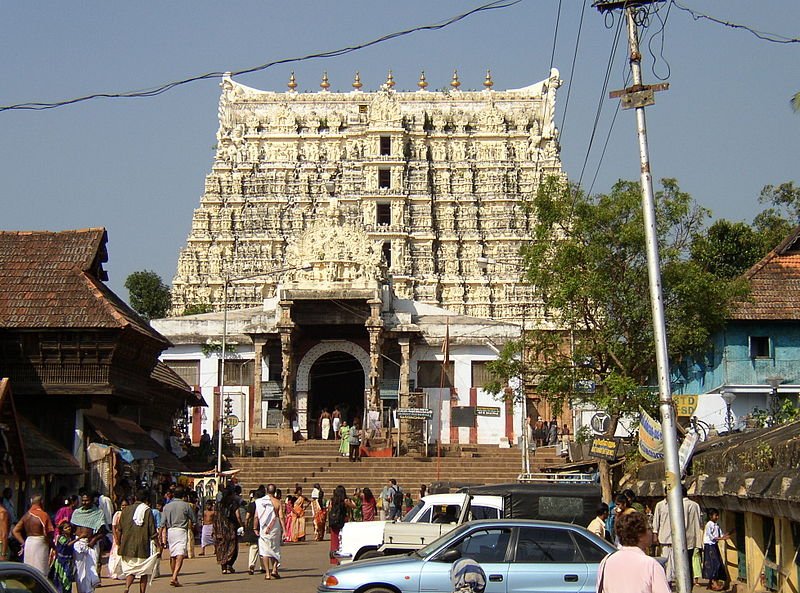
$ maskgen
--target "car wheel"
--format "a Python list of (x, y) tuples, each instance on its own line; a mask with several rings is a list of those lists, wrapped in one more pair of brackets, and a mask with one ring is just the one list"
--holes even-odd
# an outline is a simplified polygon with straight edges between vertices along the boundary
[(382, 587), (378, 587), (376, 588), (370, 588), (363, 592), (364, 593), (394, 593), (396, 592), (392, 590), (387, 588)]
[[(384, 554), (377, 550), (368, 550), (359, 556), (358, 560), (364, 559), (375, 558), (384, 556)], [(388, 590), (383, 589), (379, 590), (377, 589), (369, 589), (370, 593), (382, 593)]]

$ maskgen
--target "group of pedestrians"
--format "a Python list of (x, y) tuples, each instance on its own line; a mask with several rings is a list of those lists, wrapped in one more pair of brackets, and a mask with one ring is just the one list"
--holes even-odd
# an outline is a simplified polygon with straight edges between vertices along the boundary
[(571, 431), (566, 423), (559, 429), (557, 418), (553, 418), (550, 422), (545, 421), (541, 416), (537, 416), (537, 420), (532, 420), (530, 415), (526, 419), (529, 446), (533, 448), (545, 446), (555, 446), (560, 438), (565, 444), (569, 442)]
[[(103, 494), (81, 491), (80, 498), (73, 496), (65, 498), (62, 505), (52, 516), (45, 511), (40, 494), (31, 497), (30, 506), (11, 530), (11, 534), (21, 547), (19, 554), (24, 562), (47, 575), (59, 593), (71, 593), (74, 583), (78, 593), (92, 593), (101, 583), (100, 567), (103, 551), (111, 548), (109, 559), (109, 577), (125, 579), (125, 592), (127, 593), (136, 579), (140, 580), (140, 591), (145, 592), (149, 580), (156, 575), (160, 558), (159, 535), (153, 510), (149, 505), (151, 494), (148, 490), (141, 489), (135, 493), (134, 501), (124, 500), (115, 514), (111, 499)], [(9, 508), (4, 508), (0, 522), (0, 533), (7, 534), (6, 524), (10, 516)], [(5, 541), (2, 547), (5, 559), (10, 548)], [(187, 533), (184, 528), (182, 540), (186, 541)], [(164, 525), (171, 524), (168, 518)]]
[[(615, 591), (613, 579), (617, 578), (624, 580), (632, 577), (631, 569), (645, 583), (651, 583), (653, 587), (643, 589), (657, 593), (669, 591), (675, 580), (673, 539), (667, 499), (660, 500), (651, 508), (638, 502), (633, 490), (626, 490), (615, 496), (611, 505), (601, 503), (594, 518), (587, 528), (600, 537), (614, 543), (624, 554), (617, 553), (608, 558), (598, 574), (598, 582), (605, 584), (604, 591)], [(730, 539), (730, 533), (724, 533), (719, 525), (719, 512), (712, 508), (706, 509), (707, 521), (703, 527), (701, 509), (698, 503), (689, 499), (684, 487), (682, 495), (686, 547), (692, 566), (692, 577), (694, 585), (698, 585), (701, 578), (706, 579), (708, 590), (718, 591), (728, 588), (729, 578), (717, 543)], [(604, 571), (610, 571), (611, 579), (603, 581)], [(649, 557), (653, 562), (646, 560), (641, 556)], [(653, 573), (655, 565), (659, 568)]]

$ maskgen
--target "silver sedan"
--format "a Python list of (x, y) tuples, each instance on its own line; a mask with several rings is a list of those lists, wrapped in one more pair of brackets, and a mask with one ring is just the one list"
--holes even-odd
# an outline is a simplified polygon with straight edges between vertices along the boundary
[(363, 560), (329, 570), (323, 577), (317, 593), (451, 593), (450, 569), (453, 562), (467, 556), (478, 562), (486, 573), (487, 581), (485, 593), (582, 593), (595, 591), (597, 570), (601, 560), (615, 549), (610, 544), (579, 526), (564, 523), (530, 520), (488, 520), (469, 522), (448, 533), (425, 547), (410, 554)]

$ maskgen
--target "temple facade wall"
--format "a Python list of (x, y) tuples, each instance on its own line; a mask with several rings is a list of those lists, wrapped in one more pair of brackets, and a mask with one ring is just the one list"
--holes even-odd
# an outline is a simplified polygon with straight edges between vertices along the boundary
[[(555, 91), (561, 83), (554, 69), (548, 79), (524, 89), (505, 91), (396, 92), (390, 84), (375, 92), (310, 93), (258, 91), (224, 78), (219, 106), (219, 127), (213, 163), (173, 280), (173, 314), (179, 314), (192, 304), (222, 309), (224, 277), (239, 278), (265, 272), (269, 275), (229, 285), (229, 308), (256, 306), (275, 295), (281, 277), (273, 272), (285, 267), (292, 243), (320, 219), (334, 201), (344, 223), (359, 227), (380, 247), (396, 296), (444, 307), (464, 315), (511, 320), (539, 317), (535, 294), (520, 284), (520, 246), (529, 239), (531, 221), (525, 206), (546, 174), (561, 175), (560, 149), (554, 124)], [(500, 263), (481, 266), (479, 257)]]

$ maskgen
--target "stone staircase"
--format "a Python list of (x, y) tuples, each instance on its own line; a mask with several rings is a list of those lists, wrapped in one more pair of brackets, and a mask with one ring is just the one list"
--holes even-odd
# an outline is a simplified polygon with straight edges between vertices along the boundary
[[(261, 484), (274, 483), (286, 493), (294, 489), (295, 484), (300, 484), (308, 495), (314, 483), (319, 483), (328, 497), (339, 483), (351, 494), (355, 488), (369, 487), (376, 495), (391, 477), (404, 489), (411, 492), (415, 499), (420, 485), (424, 483), (430, 488), (440, 482), (444, 488), (454, 489), (466, 485), (514, 482), (520, 472), (521, 454), (518, 448), (504, 449), (486, 445), (464, 445), (444, 450), (438, 461), (436, 457), (364, 457), (360, 463), (353, 463), (338, 454), (338, 441), (304, 441), (281, 449), (277, 457), (233, 457), (229, 459), (232, 468), (240, 470), (237, 477), (245, 493)], [(563, 459), (557, 456), (554, 447), (544, 447), (531, 454), (532, 471), (539, 471), (543, 468), (561, 463)]]

